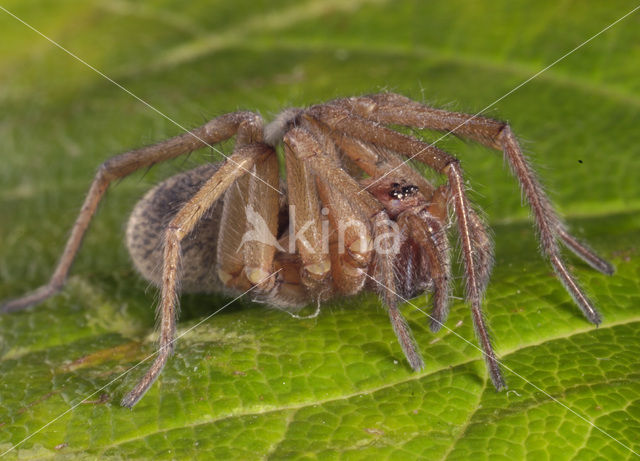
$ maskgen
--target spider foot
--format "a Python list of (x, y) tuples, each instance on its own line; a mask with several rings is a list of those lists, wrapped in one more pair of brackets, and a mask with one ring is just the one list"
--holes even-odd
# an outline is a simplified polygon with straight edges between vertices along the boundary
[(7, 313), (19, 311), (38, 304), (59, 292), (61, 287), (49, 285), (44, 285), (18, 298), (12, 299), (0, 304), (0, 313)]

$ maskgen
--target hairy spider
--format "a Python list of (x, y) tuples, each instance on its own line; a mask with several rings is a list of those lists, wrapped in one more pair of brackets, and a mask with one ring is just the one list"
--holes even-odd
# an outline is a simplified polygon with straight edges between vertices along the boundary
[[(475, 329), (494, 386), (501, 390), (505, 385), (480, 308), (493, 263), (493, 245), (482, 220), (469, 204), (459, 160), (438, 148), (387, 127), (397, 125), (448, 132), (502, 150), (530, 206), (544, 256), (588, 320), (599, 325), (601, 317), (561, 258), (559, 241), (598, 271), (611, 275), (615, 269), (570, 234), (554, 210), (506, 123), (482, 117), (434, 109), (397, 94), (386, 93), (341, 99), (303, 109), (287, 109), (265, 128), (259, 115), (249, 112), (234, 112), (216, 118), (191, 132), (110, 158), (98, 170), (57, 267), (48, 284), (2, 306), (0, 312), (15, 311), (43, 301), (61, 289), (91, 219), (110, 182), (142, 168), (236, 136), (234, 152), (225, 162), (205, 165), (167, 179), (145, 195), (131, 214), (126, 234), (128, 248), (137, 269), (162, 290), (158, 310), (160, 335), (157, 358), (121, 404), (128, 407), (135, 405), (158, 377), (173, 349), (179, 288), (186, 291), (242, 293), (250, 288), (254, 299), (294, 312), (311, 302), (319, 303), (336, 296), (353, 294), (367, 289), (377, 293), (386, 307), (395, 333), (411, 367), (419, 371), (424, 365), (408, 326), (398, 308), (398, 299), (406, 299), (426, 291), (432, 293), (431, 329), (436, 332), (446, 319), (449, 307), (451, 272), (447, 230), (451, 221), (455, 221), (464, 262), (465, 291)], [(446, 184), (437, 188), (401, 159), (413, 158), (446, 177)], [(280, 180), (276, 145), (284, 145), (286, 185)]]

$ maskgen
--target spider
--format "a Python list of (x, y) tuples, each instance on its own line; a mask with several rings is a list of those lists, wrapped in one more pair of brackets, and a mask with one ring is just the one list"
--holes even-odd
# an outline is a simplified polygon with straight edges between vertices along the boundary
[[(398, 94), (382, 93), (361, 97), (342, 98), (303, 109), (287, 108), (265, 127), (259, 114), (241, 111), (222, 115), (187, 133), (110, 158), (99, 167), (58, 264), (48, 284), (3, 305), (0, 311), (11, 312), (39, 303), (61, 290), (88, 225), (110, 183), (135, 171), (235, 136), (234, 152), (223, 163), (207, 164), (167, 179), (148, 192), (135, 207), (127, 225), (126, 240), (134, 264), (142, 275), (160, 288), (158, 352), (154, 362), (121, 403), (128, 408), (135, 405), (157, 379), (173, 350), (179, 291), (243, 293), (250, 289), (253, 299), (296, 313), (304, 305), (369, 290), (378, 294), (389, 315), (394, 332), (412, 369), (423, 369), (423, 359), (397, 304), (422, 292), (432, 292), (431, 330), (437, 331), (447, 319), (452, 279), (448, 227), (456, 227), (463, 261), (465, 296), (493, 384), (499, 390), (506, 386), (489, 337), (481, 306), (493, 263), (493, 245), (484, 222), (468, 201), (460, 161), (443, 150), (388, 127), (394, 125), (448, 132), (503, 151), (531, 209), (542, 252), (586, 318), (597, 326), (602, 318), (564, 262), (560, 253), (560, 242), (595, 269), (610, 276), (615, 268), (573, 237), (554, 210), (507, 123), (487, 118), (435, 109)], [(418, 160), (447, 179), (443, 186), (436, 187), (402, 159)], [(283, 145), (287, 181), (281, 180), (276, 146)]]

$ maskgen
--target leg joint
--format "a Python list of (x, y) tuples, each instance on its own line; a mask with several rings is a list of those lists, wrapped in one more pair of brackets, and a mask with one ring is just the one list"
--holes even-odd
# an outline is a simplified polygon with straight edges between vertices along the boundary
[(510, 126), (507, 122), (503, 122), (501, 126), (498, 131), (497, 135), (495, 136), (494, 141), (498, 142), (501, 145), (496, 147), (500, 148), (506, 138), (511, 137), (513, 134)]
[(95, 175), (95, 179), (99, 182), (103, 182), (107, 181), (108, 182), (115, 178), (113, 171), (114, 169), (112, 165), (111, 158), (102, 163), (98, 168)]
[(173, 224), (169, 224), (165, 230), (165, 240), (168, 242), (173, 242), (174, 240), (181, 241), (184, 236), (184, 232), (182, 226)]
[(451, 170), (452, 169), (459, 173), (460, 173), (461, 168), (460, 167), (460, 160), (450, 155), (448, 160), (447, 158), (445, 165), (442, 169), (442, 173), (449, 175)]

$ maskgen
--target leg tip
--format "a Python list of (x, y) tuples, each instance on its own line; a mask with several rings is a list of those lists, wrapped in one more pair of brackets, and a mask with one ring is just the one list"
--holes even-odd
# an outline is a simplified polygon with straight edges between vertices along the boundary
[(9, 313), (18, 311), (26, 309), (37, 303), (35, 302), (27, 301), (23, 298), (19, 298), (15, 299), (9, 300), (0, 305), (0, 314)]
[(5, 301), (4, 303), (0, 304), (0, 314), (18, 311), (25, 309), (40, 303), (60, 291), (62, 284), (57, 284), (53, 285), (44, 285), (29, 293), (28, 293), (21, 297)]
[(127, 408), (132, 409), (134, 405), (135, 406), (139, 399), (139, 397), (133, 396), (131, 392), (121, 399), (123, 400), (120, 401), (120, 405)]
[(425, 365), (421, 356), (417, 354), (417, 356), (411, 358), (410, 362), (409, 362), (411, 367), (413, 371), (418, 372), (422, 371), (425, 367)]
[(603, 318), (599, 312), (595, 311), (587, 319), (597, 327), (603, 322)]
[(491, 376), (491, 380), (497, 392), (498, 391), (499, 392), (507, 388), (506, 382), (501, 372), (498, 369), (497, 373), (492, 373)]
[(608, 275), (610, 276), (614, 274), (616, 270), (615, 266), (605, 261), (605, 265), (603, 266), (601, 271), (606, 275)]

